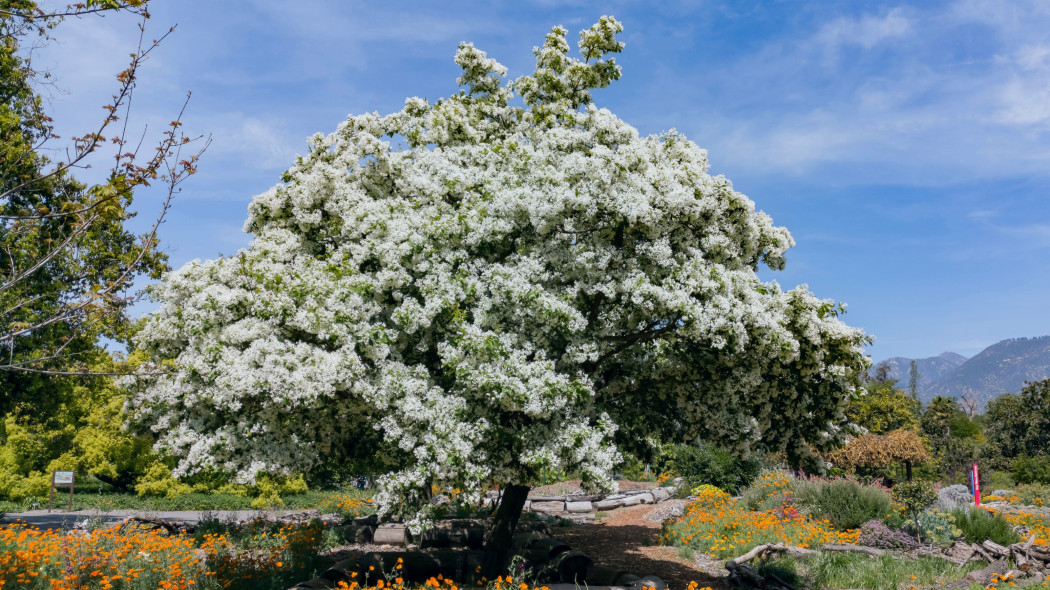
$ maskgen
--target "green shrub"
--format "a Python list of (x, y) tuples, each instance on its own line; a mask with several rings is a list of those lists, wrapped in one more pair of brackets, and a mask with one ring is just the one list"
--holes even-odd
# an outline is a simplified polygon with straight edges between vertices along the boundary
[(1043, 456), (1033, 457), (1021, 456), (1014, 459), (1011, 464), (1011, 474), (1014, 480), (1020, 484), (1030, 484), (1035, 483), (1050, 484), (1050, 457)]
[(741, 494), (741, 502), (751, 511), (765, 511), (777, 509), (785, 502), (794, 503), (794, 498), (799, 482), (791, 476), (781, 471), (771, 470), (766, 470), (749, 486)]
[(977, 509), (969, 510), (957, 509), (952, 511), (957, 527), (961, 530), (962, 536), (970, 543), (981, 543), (987, 539), (1004, 546), (1020, 541), (1020, 538), (1009, 523), (1000, 516), (983, 509)]
[(886, 490), (878, 486), (867, 486), (849, 479), (837, 479), (829, 480), (812, 479), (801, 481), (795, 494), (796, 501), (815, 518), (829, 520), (834, 527), (839, 530), (856, 529), (870, 520), (882, 518), (892, 510), (890, 497)]
[(983, 476), (981, 485), (982, 489), (992, 490), (999, 489), (1006, 489), (1015, 487), (1016, 483), (1013, 478), (1009, 473), (1002, 471), (991, 471)]
[(1017, 496), (1020, 504), (1031, 506), (1042, 506), (1050, 504), (1050, 485), (1038, 484), (1027, 484), (1018, 486), (1013, 490), (1012, 495)]
[(946, 545), (963, 535), (961, 529), (956, 526), (957, 516), (953, 513), (944, 511), (935, 508), (922, 512), (918, 517), (916, 523), (920, 538), (942, 545)]
[(759, 474), (762, 463), (756, 458), (741, 459), (728, 451), (709, 443), (700, 442), (695, 444), (686, 444), (664, 445), (655, 464), (655, 471), (673, 473), (685, 479), (684, 488), (688, 489), (701, 484), (711, 484), (735, 495), (752, 483)]

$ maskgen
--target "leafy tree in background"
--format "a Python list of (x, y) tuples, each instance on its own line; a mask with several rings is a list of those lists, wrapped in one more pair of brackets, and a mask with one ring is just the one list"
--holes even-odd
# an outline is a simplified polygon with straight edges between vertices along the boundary
[[(47, 40), (63, 17), (122, 10), (148, 19), (147, 4), (141, 0), (90, 0), (50, 14), (29, 0), (0, 0), (0, 262), (0, 413), (27, 410), (23, 404), (33, 400), (32, 411), (40, 412), (39, 404), (56, 398), (47, 394), (53, 383), (49, 376), (84, 373), (100, 336), (121, 339), (128, 328), (126, 310), (137, 298), (128, 291), (138, 276), (157, 278), (166, 267), (166, 256), (157, 249), (157, 230), (181, 182), (194, 171), (199, 152), (183, 155), (184, 145), (192, 141), (179, 133), (181, 113), (146, 155), (138, 154), (124, 124), (140, 68), (158, 42), (144, 45), (140, 39), (127, 69), (117, 74), (113, 101), (103, 107), (97, 127), (71, 139), (67, 160), (51, 160), (43, 151), (56, 152), (54, 128), (33, 85), (41, 81), (21, 44), (28, 37)], [(148, 231), (136, 236), (125, 227), (135, 214), (131, 209), (133, 195), (152, 184), (161, 185), (160, 213)], [(112, 166), (104, 183), (93, 185), (82, 184), (71, 175), (72, 169), (86, 166), (112, 145)]]
[(494, 518), (487, 571), (498, 571), (530, 486), (546, 471), (578, 473), (588, 487), (610, 488), (619, 451), (655, 432), (661, 440), (717, 439), (741, 453), (757, 448), (787, 451), (794, 461), (840, 443), (846, 408), (866, 367), (863, 332), (840, 321), (841, 305), (814, 297), (804, 286), (785, 291), (755, 275), (760, 264), (779, 270), (793, 239), (723, 177), (709, 175), (705, 151), (675, 132), (645, 137), (607, 110), (593, 106), (590, 91), (617, 80), (620, 23), (605, 16), (580, 37), (581, 60), (570, 56), (565, 30), (556, 26), (536, 53), (536, 71), (506, 85), (504, 67), (470, 44), (461, 45), (454, 60), (463, 68), (460, 93), (434, 102), (411, 97), (399, 113), (350, 116), (331, 136), (315, 135), (309, 151), (283, 177), (284, 183), (253, 199), (246, 227), (255, 237), (238, 255), (182, 267), (152, 292), (161, 306), (138, 336), (138, 344), (155, 359), (174, 359), (172, 372), (136, 380), (138, 420), (180, 459), (178, 474), (209, 468), (228, 470), (245, 482), (264, 472), (296, 470), (358, 452), (358, 437), (378, 430), (392, 464), (378, 482), (377, 506), (383, 515), (404, 514), (414, 529), (424, 526), (430, 485), (471, 489), (488, 483), (504, 487), (503, 500)]
[(909, 393), (912, 398), (917, 401), (919, 400), (918, 391), (918, 383), (920, 376), (916, 361), (912, 360), (910, 364), (909, 375)]
[(851, 422), (874, 434), (886, 434), (894, 430), (903, 429), (919, 431), (920, 403), (895, 386), (895, 381), (873, 381), (865, 385), (863, 393), (850, 403), (847, 414)]
[[(63, 17), (128, 12), (144, 20), (149, 16), (144, 0), (91, 0), (50, 12), (31, 0), (0, 0), (0, 371), (0, 495), (23, 496), (37, 494), (53, 468), (73, 468), (91, 473), (121, 489), (140, 471), (147, 444), (121, 431), (124, 394), (116, 389), (107, 373), (128, 371), (131, 365), (117, 362), (98, 344), (102, 337), (126, 342), (130, 326), (127, 311), (137, 298), (130, 288), (137, 277), (158, 278), (167, 267), (166, 256), (157, 249), (157, 231), (181, 182), (193, 172), (201, 150), (184, 153), (191, 140), (180, 134), (181, 112), (158, 139), (156, 146), (135, 147), (143, 139), (125, 124), (140, 68), (159, 41), (144, 44), (141, 36), (128, 42), (133, 51), (128, 68), (116, 74), (113, 99), (99, 111), (98, 125), (71, 139), (63, 151), (36, 86), (55, 82), (34, 69), (27, 47), (49, 42)], [(150, 228), (138, 236), (126, 228), (133, 216), (132, 198), (153, 184), (158, 195), (159, 214)], [(113, 159), (102, 183), (91, 185), (76, 180), (72, 170), (103, 162), (108, 149)], [(68, 157), (56, 160), (44, 154), (64, 153)]]
[(1028, 422), (1030, 415), (1021, 396), (1017, 394), (1005, 393), (989, 401), (984, 420), (986, 427), (989, 449), (994, 453), (990, 456), (997, 468), (1006, 468), (1009, 464), (1009, 460), (1028, 453), (1026, 443)]

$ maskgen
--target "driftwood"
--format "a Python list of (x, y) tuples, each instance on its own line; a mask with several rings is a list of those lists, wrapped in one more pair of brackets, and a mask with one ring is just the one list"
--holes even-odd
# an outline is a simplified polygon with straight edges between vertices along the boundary
[(992, 578), (1005, 575), (1008, 569), (1005, 559), (1000, 559), (990, 564), (983, 569), (974, 571), (967, 574), (960, 580), (941, 587), (947, 590), (960, 590), (968, 588), (975, 583), (987, 585), (991, 582)]

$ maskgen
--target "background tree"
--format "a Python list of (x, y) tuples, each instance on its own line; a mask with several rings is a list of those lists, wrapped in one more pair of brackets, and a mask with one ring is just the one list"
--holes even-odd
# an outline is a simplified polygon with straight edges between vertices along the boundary
[[(142, 157), (130, 142), (127, 125), (117, 124), (127, 114), (140, 67), (159, 41), (143, 45), (141, 36), (127, 68), (117, 74), (113, 99), (104, 109), (98, 126), (73, 139), (65, 160), (52, 161), (43, 150), (55, 151), (53, 126), (34, 87), (40, 78), (21, 45), (26, 37), (47, 39), (62, 17), (123, 10), (148, 19), (147, 3), (141, 0), (90, 0), (50, 14), (29, 0), (0, 0), (0, 248), (0, 412), (15, 410), (18, 403), (33, 399), (35, 411), (52, 396), (41, 395), (52, 383), (36, 374), (60, 375), (83, 372), (100, 336), (121, 340), (128, 327), (126, 311), (137, 298), (129, 290), (137, 276), (157, 278), (166, 267), (166, 258), (157, 248), (157, 230), (180, 183), (194, 171), (199, 152), (182, 154), (190, 139), (180, 134), (181, 112), (161, 136), (156, 148)], [(134, 193), (154, 183), (161, 185), (160, 212), (149, 230), (136, 236), (125, 225), (135, 214), (131, 208)], [(96, 160), (107, 145), (112, 147), (112, 166), (104, 183), (89, 186), (74, 179), (70, 171)]]
[[(141, 0), (91, 0), (49, 13), (31, 0), (0, 0), (0, 424), (0, 493), (16, 496), (36, 494), (51, 468), (73, 468), (90, 473), (122, 490), (140, 471), (147, 444), (122, 432), (124, 392), (116, 389), (106, 373), (128, 370), (132, 365), (116, 363), (99, 343), (100, 337), (126, 342), (131, 326), (126, 312), (137, 299), (131, 284), (139, 277), (158, 278), (167, 267), (165, 255), (157, 249), (157, 230), (181, 182), (192, 173), (207, 141), (194, 150), (190, 139), (180, 134), (181, 112), (153, 146), (138, 147), (144, 137), (125, 124), (140, 68), (160, 41), (143, 42), (148, 3)], [(133, 51), (127, 68), (116, 74), (112, 101), (102, 107), (97, 125), (71, 140), (63, 151), (37, 86), (56, 83), (34, 70), (29, 49), (50, 41), (63, 17), (99, 14), (125, 11), (141, 19), (139, 34), (129, 39), (128, 48)], [(136, 236), (126, 225), (135, 215), (132, 200), (152, 184), (158, 197), (158, 216), (146, 231)], [(110, 166), (99, 184), (85, 184), (73, 177), (73, 170), (101, 163)], [(65, 152), (66, 159), (53, 159), (43, 154)], [(127, 133), (135, 134), (133, 146)]]
[(912, 465), (925, 462), (930, 458), (922, 441), (913, 430), (897, 429), (885, 435), (869, 434), (854, 438), (841, 449), (829, 454), (829, 458), (838, 465), (848, 468), (874, 469), (887, 467), (894, 463), (899, 463), (905, 467), (907, 481), (912, 481)]
[(909, 393), (913, 399), (917, 401), (919, 400), (918, 391), (918, 383), (920, 376), (916, 361), (912, 360), (910, 364), (909, 375)]
[(675, 132), (645, 138), (610, 112), (593, 106), (590, 91), (618, 79), (621, 71), (609, 55), (621, 50), (619, 22), (605, 16), (579, 38), (580, 59), (570, 57), (565, 29), (555, 27), (536, 51), (536, 71), (504, 85), (505, 68), (469, 43), (461, 45), (454, 60), (463, 68), (460, 93), (436, 102), (411, 97), (399, 113), (351, 116), (331, 135), (314, 137), (309, 151), (283, 176), (283, 183), (253, 199), (246, 226), (255, 240), (235, 256), (185, 266), (152, 291), (161, 306), (137, 338), (152, 358), (173, 360), (170, 373), (136, 381), (138, 417), (179, 460), (178, 475), (215, 467), (249, 481), (262, 472), (300, 469), (353, 452), (359, 436), (375, 429), (383, 434), (382, 450), (393, 462), (374, 499), (384, 517), (402, 513), (414, 528), (423, 527), (430, 485), (471, 488), (494, 483), (505, 490), (490, 536), (488, 572), (499, 570), (530, 486), (546, 471), (577, 473), (586, 486), (610, 488), (619, 451), (653, 431), (663, 440), (720, 439), (743, 454), (755, 448), (786, 450), (795, 461), (839, 444), (845, 409), (866, 367), (863, 332), (841, 322), (842, 307), (799, 288), (785, 291), (756, 277), (759, 264), (780, 270), (792, 238), (721, 177), (709, 176), (705, 151)]
[(889, 380), (868, 382), (864, 387), (863, 393), (850, 403), (847, 414), (851, 422), (874, 434), (886, 434), (897, 429), (919, 430), (920, 403), (895, 386), (895, 381)]

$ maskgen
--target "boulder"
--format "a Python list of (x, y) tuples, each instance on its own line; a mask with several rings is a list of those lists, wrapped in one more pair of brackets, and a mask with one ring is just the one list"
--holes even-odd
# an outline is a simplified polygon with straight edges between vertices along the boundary
[(564, 511), (565, 507), (565, 502), (545, 501), (532, 501), (530, 505), (530, 510), (537, 512), (542, 512), (547, 513)]
[(622, 502), (622, 506), (627, 507), (638, 505), (642, 503), (642, 500), (639, 495), (632, 495), (624, 498)]
[(607, 499), (600, 501), (593, 503), (595, 510), (602, 511), (606, 511), (613, 510), (622, 506), (623, 506), (623, 499)]
[(565, 510), (570, 513), (577, 513), (594, 512), (594, 507), (591, 501), (570, 501), (565, 503)]
[(639, 498), (641, 503), (648, 504), (652, 504), (656, 502), (656, 501), (652, 493), (645, 492), (647, 493), (640, 494), (634, 497)]
[(397, 523), (389, 523), (378, 526), (373, 534), (373, 541), (375, 544), (398, 545), (407, 545), (409, 541), (409, 533), (406, 525)]
[(670, 498), (672, 496), (665, 489), (661, 488), (656, 488), (650, 492), (656, 503), (664, 501)]

